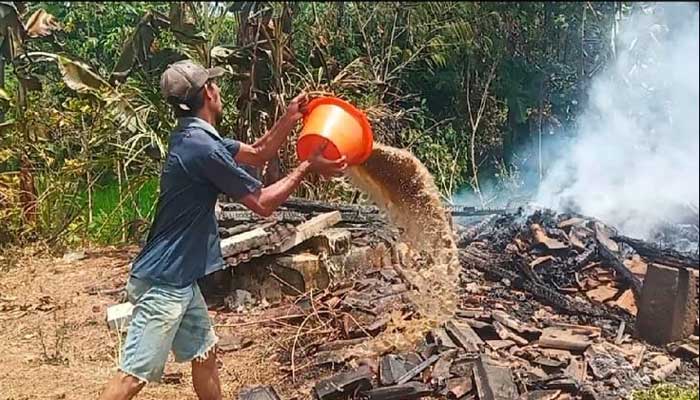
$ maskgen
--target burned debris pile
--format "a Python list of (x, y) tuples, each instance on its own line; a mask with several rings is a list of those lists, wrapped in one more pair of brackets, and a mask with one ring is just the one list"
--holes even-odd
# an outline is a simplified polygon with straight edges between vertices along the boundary
[[(388, 257), (368, 261), (341, 280), (332, 279), (327, 287), (301, 291), (292, 305), (275, 311), (285, 326), (269, 321), (265, 323), (278, 328), (280, 342), (279, 360), (286, 368), (291, 383), (312, 382), (312, 397), (319, 399), (407, 399), (430, 398), (459, 399), (619, 399), (634, 390), (661, 381), (696, 382), (698, 369), (698, 253), (680, 251), (654, 243), (623, 236), (602, 222), (577, 215), (557, 214), (549, 210), (507, 212), (499, 209), (477, 223), (455, 225), (461, 265), (460, 305), (455, 317), (437, 326), (428, 327), (408, 346), (391, 342), (422, 318), (407, 294), (413, 289), (403, 273), (404, 263), (412, 258), (405, 244), (386, 238)], [(319, 204), (296, 204), (296, 213), (339, 213), (337, 229), (356, 229), (371, 223), (381, 227), (381, 215), (372, 208)], [(240, 399), (277, 398), (273, 388), (267, 387), (263, 398), (241, 393)], [(452, 208), (453, 213), (484, 215), (490, 212)], [(371, 344), (390, 342), (380, 350)]]

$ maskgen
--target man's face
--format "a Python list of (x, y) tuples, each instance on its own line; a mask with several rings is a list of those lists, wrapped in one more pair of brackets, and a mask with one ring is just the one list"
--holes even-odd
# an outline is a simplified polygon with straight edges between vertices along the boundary
[(217, 123), (220, 122), (223, 116), (223, 107), (220, 94), (220, 89), (214, 80), (207, 83), (205, 88), (207, 101), (206, 102), (206, 106), (209, 107), (212, 113), (216, 118)]

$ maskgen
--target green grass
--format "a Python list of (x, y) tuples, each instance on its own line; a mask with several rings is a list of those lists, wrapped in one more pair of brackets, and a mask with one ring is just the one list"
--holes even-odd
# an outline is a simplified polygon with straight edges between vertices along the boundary
[[(98, 243), (105, 244), (112, 244), (121, 241), (122, 229), (128, 229), (122, 224), (122, 220), (127, 225), (131, 222), (139, 219), (149, 221), (152, 216), (158, 196), (159, 184), (157, 176), (144, 181), (142, 186), (131, 193), (124, 193), (126, 200), (120, 205), (119, 187), (116, 181), (109, 182), (96, 188), (93, 194), (93, 220), (87, 230), (92, 239)], [(84, 198), (85, 206), (84, 217), (87, 222), (87, 193), (80, 196)]]
[[(154, 212), (159, 192), (159, 177), (147, 177), (132, 179), (131, 191), (125, 185), (122, 189), (122, 199), (120, 203), (120, 189), (117, 180), (113, 178), (105, 179), (95, 185), (92, 194), (92, 222), (89, 218), (88, 193), (81, 182), (82, 189), (76, 194), (72, 190), (59, 190), (53, 188), (50, 197), (45, 199), (40, 206), (43, 215), (41, 229), (47, 237), (63, 227), (71, 214), (78, 210), (78, 214), (71, 222), (61, 236), (69, 246), (88, 242), (105, 245), (122, 244), (124, 239), (129, 242), (136, 242), (141, 236), (130, 227), (131, 223), (138, 220), (150, 222)], [(39, 192), (46, 190), (46, 179), (40, 179)]]
[(682, 388), (672, 384), (660, 384), (648, 390), (635, 392), (632, 397), (633, 400), (698, 400), (699, 396), (698, 387), (690, 388)]
[(84, 180), (74, 177), (57, 175), (35, 176), (35, 182), (38, 194), (37, 219), (35, 224), (25, 224), (22, 209), (18, 201), (14, 202), (12, 207), (7, 207), (3, 210), (3, 220), (0, 226), (0, 244), (21, 244), (41, 240), (47, 240), (51, 243), (60, 243), (69, 247), (84, 245), (90, 243), (101, 245), (114, 245), (129, 242), (133, 243), (141, 239), (144, 228), (148, 227), (154, 213), (159, 193), (159, 178), (155, 176), (134, 177), (131, 181), (131, 189), (123, 185), (121, 202), (119, 185), (115, 178), (107, 178), (95, 185), (92, 194), (92, 222), (89, 217), (88, 195)]

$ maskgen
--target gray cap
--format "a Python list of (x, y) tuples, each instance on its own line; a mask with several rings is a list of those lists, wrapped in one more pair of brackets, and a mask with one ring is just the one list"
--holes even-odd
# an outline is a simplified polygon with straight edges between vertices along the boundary
[(226, 72), (222, 67), (216, 67), (207, 69), (189, 60), (183, 60), (170, 65), (161, 76), (160, 85), (162, 96), (171, 104), (176, 105), (185, 110), (189, 110), (188, 102), (205, 84), (209, 80), (221, 76)]

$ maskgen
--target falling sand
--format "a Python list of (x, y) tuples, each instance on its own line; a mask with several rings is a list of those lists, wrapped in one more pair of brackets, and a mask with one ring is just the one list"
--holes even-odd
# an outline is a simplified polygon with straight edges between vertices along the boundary
[(416, 254), (415, 262), (403, 266), (405, 275), (414, 289), (409, 294), (419, 313), (419, 318), (406, 321), (393, 314), (391, 328), (368, 344), (354, 349), (356, 353), (363, 350), (365, 355), (382, 353), (412, 345), (425, 331), (451, 318), (456, 308), (457, 297), (456, 292), (459, 276), (459, 265), (455, 241), (447, 214), (443, 207), (433, 177), (418, 159), (407, 151), (375, 143), (372, 155), (364, 164), (350, 168), (348, 174), (353, 184), (367, 194), (375, 204), (385, 211), (390, 220), (403, 231), (402, 238)]

